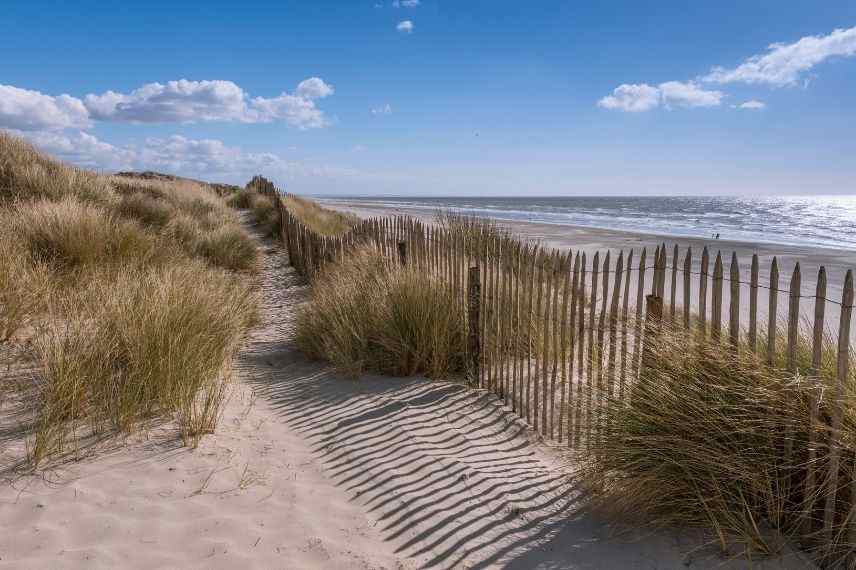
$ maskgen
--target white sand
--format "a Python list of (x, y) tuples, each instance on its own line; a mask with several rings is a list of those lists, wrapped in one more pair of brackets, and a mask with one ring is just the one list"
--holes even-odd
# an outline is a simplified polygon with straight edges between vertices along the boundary
[[(205, 438), (197, 450), (182, 449), (170, 431), (153, 430), (147, 440), (135, 441), (34, 477), (0, 471), (0, 518), (0, 568), (546, 568), (593, 569), (656, 568), (749, 568), (746, 561), (726, 561), (708, 549), (686, 556), (700, 544), (695, 537), (673, 533), (616, 536), (612, 527), (581, 509), (578, 493), (559, 449), (549, 449), (491, 395), (454, 384), (421, 380), (366, 377), (356, 381), (334, 377), (322, 364), (306, 362), (290, 341), (294, 307), (305, 293), (279, 251), (268, 250), (263, 277), (265, 323), (255, 332), (236, 362), (236, 387), (216, 434)], [(791, 554), (754, 568), (806, 568), (806, 562)]]

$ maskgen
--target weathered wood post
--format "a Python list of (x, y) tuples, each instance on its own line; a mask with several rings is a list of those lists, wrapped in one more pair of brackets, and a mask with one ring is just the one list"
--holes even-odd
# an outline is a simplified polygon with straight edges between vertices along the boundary
[(653, 350), (661, 329), (661, 324), (663, 312), (663, 298), (654, 294), (646, 295), (646, 311), (645, 330), (641, 369), (640, 374), (640, 381), (643, 380), (647, 370), (651, 367), (653, 356)]
[(475, 386), (479, 385), (480, 374), (480, 357), (481, 349), (480, 326), (480, 302), (481, 296), (480, 269), (477, 265), (469, 268), (468, 277), (468, 325), (469, 330), (468, 339), (469, 371), (469, 381), (470, 385)]
[(398, 255), (399, 261), (401, 266), (407, 266), (407, 241), (399, 241), (397, 245), (398, 251)]

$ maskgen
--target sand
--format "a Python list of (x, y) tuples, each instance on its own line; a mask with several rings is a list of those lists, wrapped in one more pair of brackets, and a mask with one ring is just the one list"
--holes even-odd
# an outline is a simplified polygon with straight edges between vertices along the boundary
[[(727, 276), (732, 252), (737, 253), (741, 281), (749, 282), (752, 254), (758, 254), (761, 285), (767, 285), (769, 278), (769, 270), (773, 257), (777, 258), (780, 274), (779, 290), (787, 290), (793, 270), (799, 261), (802, 275), (800, 291), (805, 298), (800, 301), (800, 312), (803, 318), (810, 319), (814, 314), (814, 300), (810, 298), (816, 291), (818, 270), (822, 266), (826, 268), (828, 284), (826, 298), (840, 303), (845, 275), (848, 270), (856, 269), (856, 251), (806, 246), (795, 246), (739, 241), (691, 238), (565, 225), (503, 220), (499, 223), (517, 235), (539, 242), (549, 247), (585, 252), (590, 256), (597, 252), (604, 254), (611, 250), (614, 262), (619, 251), (627, 252), (632, 248), (635, 252), (634, 268), (638, 262), (641, 249), (647, 247), (649, 266), (654, 249), (663, 242), (667, 245), (669, 267), (672, 263), (673, 248), (676, 243), (680, 247), (679, 267), (683, 267), (683, 257), (688, 246), (693, 249), (693, 272), (699, 272), (701, 252), (707, 246), (711, 256), (709, 269), (712, 275), (714, 258), (718, 251), (722, 252), (725, 272)], [(428, 221), (433, 221), (433, 214), (422, 209), (373, 206), (367, 207), (359, 201), (338, 201), (328, 205), (364, 218), (368, 217), (406, 214)], [(834, 332), (838, 330), (839, 309), (836, 302), (826, 304), (826, 328)], [(765, 323), (768, 316), (766, 290), (762, 289), (759, 295), (758, 322)], [(741, 311), (744, 327), (748, 317), (749, 285), (741, 285)], [(780, 296), (778, 307), (779, 318), (784, 323), (788, 313), (787, 292)], [(691, 280), (693, 307), (697, 307), (699, 281), (696, 275)], [(730, 294), (727, 284), (722, 298), (727, 318)], [(681, 303), (683, 291), (679, 273), (677, 303)], [(856, 327), (851, 327), (851, 342), (856, 346)], [(667, 276), (666, 299), (670, 297), (670, 272)], [(631, 298), (635, 297), (635, 286), (631, 286)], [(650, 286), (651, 273), (649, 269), (647, 277)]]
[[(724, 559), (692, 534), (681, 532), (643, 533), (612, 525), (585, 510), (566, 453), (548, 446), (491, 394), (454, 383), (366, 376), (356, 380), (338, 378), (324, 364), (306, 361), (293, 344), (294, 310), (307, 294), (276, 245), (265, 241), (261, 281), (263, 324), (255, 329), (234, 365), (234, 390), (215, 434), (205, 437), (197, 449), (182, 448), (169, 424), (127, 441), (97, 447), (92, 453), (35, 475), (22, 474), (9, 467), (22, 450), (9, 429), (0, 434), (0, 568), (347, 568), (520, 568), (616, 569), (749, 568), (745, 559)], [(809, 563), (790, 551), (753, 568), (807, 568)], [(9, 408), (0, 408), (0, 426), (9, 427)]]

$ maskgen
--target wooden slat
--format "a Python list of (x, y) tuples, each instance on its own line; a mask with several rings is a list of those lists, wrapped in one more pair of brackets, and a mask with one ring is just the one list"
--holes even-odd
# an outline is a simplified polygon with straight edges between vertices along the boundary
[(582, 435), (583, 413), (584, 362), (585, 336), (585, 320), (586, 288), (585, 283), (587, 262), (585, 253), (583, 253), (580, 266), (580, 274), (577, 297), (578, 314), (577, 323), (577, 350), (578, 372), (575, 380), (577, 385), (575, 415), (574, 440), (574, 447), (579, 448)]
[(545, 256), (545, 271), (543, 285), (545, 300), (542, 328), (542, 352), (540, 360), (541, 364), (541, 375), (539, 379), (541, 400), (539, 404), (541, 413), (540, 423), (542, 436), (546, 436), (548, 431), (547, 420), (549, 414), (547, 409), (548, 399), (548, 381), (550, 370), (550, 364), (552, 321), (554, 309), (552, 302), (552, 286), (555, 273), (555, 254)]
[(692, 250), (688, 247), (684, 261), (683, 272), (683, 315), (684, 327), (689, 330), (690, 327), (691, 309), (691, 281), (692, 259)]
[(675, 313), (676, 309), (677, 278), (678, 263), (679, 249), (677, 244), (675, 243), (673, 251), (672, 269), (671, 276), (670, 303), (670, 310), (669, 314), (671, 322), (675, 322), (676, 317)]
[[(538, 339), (536, 338), (532, 348), (535, 350), (534, 359), (534, 366), (532, 386), (533, 393), (532, 402), (532, 426), (535, 431), (539, 433), (539, 419), (540, 371), (542, 360), (542, 356), (538, 351)], [(544, 274), (545, 256), (543, 252), (539, 252), (537, 263), (536, 298), (536, 311), (535, 309), (536, 322), (540, 329), (543, 324), (542, 319), (544, 319), (543, 307), (544, 293)]]
[(712, 299), (711, 333), (711, 337), (714, 341), (718, 341), (721, 334), (722, 312), (723, 267), (720, 251), (717, 255), (714, 266), (713, 280)]
[(578, 296), (580, 255), (578, 250), (574, 259), (573, 273), (571, 280), (571, 291), (570, 312), (567, 323), (569, 339), (568, 340), (568, 350), (567, 357), (564, 361), (565, 365), (565, 376), (568, 392), (567, 419), (567, 439), (569, 447), (573, 445), (573, 428), (575, 421), (574, 412), (574, 404), (576, 400), (574, 396), (574, 359), (576, 344), (576, 308)]
[(748, 343), (749, 349), (754, 353), (757, 349), (757, 318), (759, 278), (759, 263), (757, 254), (753, 254), (752, 258), (750, 282), (749, 326), (748, 335)]
[(522, 245), (518, 242), (514, 248), (514, 253), (512, 277), (511, 313), (510, 317), (511, 325), (511, 363), (512, 385), (511, 389), (512, 397), (511, 407), (513, 411), (518, 412), (519, 408), (519, 374), (520, 370), (519, 365), (520, 360), (518, 350), (521, 332), (520, 323), (520, 297), (521, 281), (522, 259)]
[(622, 330), (621, 353), (621, 366), (619, 374), (619, 378), (618, 395), (619, 399), (623, 399), (627, 376), (628, 338), (629, 322), (629, 300), (631, 281), (631, 277), (634, 249), (630, 249), (627, 259), (622, 311), (621, 310)]
[[(816, 486), (816, 464), (818, 439), (817, 434), (819, 422), (819, 416), (818, 401), (815, 392), (810, 392), (810, 412), (808, 438), (808, 459), (806, 463), (806, 475), (804, 496), (804, 521), (803, 534), (810, 534), (813, 530), (814, 495)], [(819, 270), (816, 287), (812, 347), (811, 377), (817, 391), (821, 389), (819, 375), (821, 364), (824, 333), (827, 281), (825, 266), (821, 266)]]
[(617, 355), (617, 337), (618, 315), (620, 299), (624, 257), (621, 251), (616, 264), (614, 275), (612, 297), (609, 319), (609, 348), (607, 370), (607, 381), (608, 393), (610, 397), (614, 397), (616, 380), (615, 375)]
[(634, 363), (632, 373), (634, 377), (638, 377), (639, 368), (641, 361), (642, 321), (643, 317), (644, 297), (644, 285), (646, 254), (647, 249), (643, 247), (639, 261), (637, 285), (636, 310), (634, 325), (634, 338), (635, 338), (633, 355)]
[(560, 308), (559, 301), (559, 295), (565, 281), (563, 274), (568, 274), (569, 255), (561, 255), (557, 253), (557, 271), (553, 277), (554, 296), (553, 301), (551, 368), (549, 405), (548, 417), (549, 421), (549, 435), (551, 439), (555, 438), (556, 425), (556, 409), (555, 405), (556, 393), (556, 385), (558, 378), (558, 373), (560, 357), (560, 350), (559, 341), (561, 332), (559, 328), (566, 308)]
[(707, 291), (708, 284), (709, 254), (706, 245), (702, 252), (700, 271), (699, 296), (699, 324), (702, 337), (706, 334)]
[[(832, 409), (832, 421), (828, 454), (829, 470), (827, 478), (828, 484), (826, 492), (826, 501), (824, 513), (824, 532), (827, 539), (831, 539), (835, 520), (835, 508), (839, 490), (840, 444), (842, 420), (845, 402), (845, 385), (848, 380), (850, 355), (850, 331), (854, 296), (853, 273), (849, 270), (846, 276), (843, 290), (839, 329), (836, 378), (833, 388)], [(849, 541), (854, 539), (853, 526), (853, 508), (851, 507), (850, 519), (851, 525), (848, 534)], [(851, 496), (854, 490), (854, 485), (852, 480), (850, 484)], [(852, 505), (856, 506), (855, 500)]]
[(778, 316), (777, 315), (777, 308), (779, 284), (779, 274), (777, 258), (773, 257), (771, 267), (769, 285), (769, 303), (768, 326), (767, 331), (768, 335), (767, 344), (767, 362), (772, 365), (775, 360), (775, 352)]
[(531, 424), (532, 416), (532, 372), (533, 344), (532, 331), (535, 326), (533, 319), (533, 303), (535, 295), (535, 280), (537, 259), (539, 255), (539, 249), (537, 246), (531, 251), (530, 258), (529, 287), (527, 294), (528, 299), (527, 318), (527, 356), (525, 394), (524, 398), (526, 414), (526, 418)]
[(513, 407), (513, 382), (512, 373), (513, 353), (512, 349), (514, 336), (513, 327), (514, 308), (513, 299), (513, 279), (515, 268), (515, 259), (516, 244), (509, 240), (503, 240), (505, 246), (505, 272), (503, 278), (504, 282), (508, 281), (503, 296), (503, 304), (502, 308), (503, 314), (503, 356), (505, 388), (505, 401)]
[(572, 252), (568, 251), (567, 256), (563, 264), (562, 308), (559, 319), (561, 335), (559, 340), (560, 350), (556, 352), (560, 360), (561, 373), (559, 381), (560, 399), (558, 414), (558, 420), (557, 435), (559, 444), (563, 442), (565, 421), (567, 411), (566, 403), (567, 384), (569, 380), (568, 373), (568, 345), (570, 334), (569, 327), (573, 327), (568, 314), (571, 292), (571, 266)]
[(789, 288), (790, 289), (789, 298), (788, 332), (787, 343), (787, 370), (790, 372), (796, 372), (796, 350), (798, 337), (799, 319), (799, 311), (801, 288), (801, 279), (800, 264), (797, 263), (793, 272)]
[(739, 340), (740, 299), (740, 278), (738, 260), (735, 252), (733, 251), (730, 268), (730, 290), (729, 333), (729, 341), (733, 348), (737, 348)]
[(594, 345), (595, 341), (595, 317), (597, 310), (597, 301), (599, 266), (600, 255), (597, 251), (593, 259), (591, 286), (591, 293), (589, 307), (589, 319), (587, 339), (588, 348), (586, 378), (587, 398), (586, 427), (587, 431), (586, 436), (587, 447), (591, 445), (593, 424), (593, 414), (594, 380), (593, 376), (594, 360), (596, 350)]
[(607, 251), (602, 268), (603, 273), (602, 280), (601, 308), (598, 323), (598, 334), (596, 344), (595, 362), (597, 378), (598, 401), (601, 403), (605, 395), (605, 375), (604, 356), (605, 348), (604, 339), (606, 331), (606, 325), (607, 305), (609, 298), (609, 281), (612, 273), (610, 265), (611, 252)]

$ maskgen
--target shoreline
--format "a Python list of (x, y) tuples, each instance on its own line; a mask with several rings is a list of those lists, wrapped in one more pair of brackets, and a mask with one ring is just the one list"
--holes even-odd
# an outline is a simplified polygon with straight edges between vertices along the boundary
[[(615, 229), (607, 229), (524, 221), (512, 221), (488, 218), (520, 237), (538, 242), (546, 246), (564, 250), (571, 249), (592, 255), (597, 252), (611, 251), (614, 257), (621, 251), (634, 250), (634, 264), (638, 262), (640, 249), (646, 248), (649, 261), (655, 248), (663, 243), (667, 245), (668, 267), (672, 266), (674, 245), (679, 245), (679, 267), (683, 261), (687, 246), (692, 248), (692, 265), (694, 272), (699, 270), (702, 249), (707, 246), (710, 256), (710, 274), (717, 252), (721, 252), (727, 274), (732, 252), (736, 254), (742, 283), (750, 279), (752, 255), (758, 254), (761, 287), (768, 284), (772, 259), (776, 258), (780, 274), (778, 312), (782, 318), (787, 316), (789, 283), (796, 264), (800, 263), (801, 277), (800, 295), (804, 298), (800, 304), (800, 313), (810, 319), (815, 307), (812, 298), (816, 291), (818, 272), (821, 266), (825, 268), (828, 280), (826, 326), (837, 331), (839, 314), (838, 304), (841, 300), (845, 276), (848, 270), (856, 269), (856, 251), (813, 246), (791, 246), (735, 240), (682, 237)], [(397, 215), (407, 215), (432, 224), (435, 215), (424, 210), (399, 207), (365, 206), (356, 201), (349, 203), (338, 198), (334, 204), (318, 198), (323, 206), (350, 213), (362, 218)], [(766, 299), (762, 299), (758, 310), (760, 322), (765, 322)], [(691, 280), (694, 299), (699, 287), (699, 279), (695, 275)], [(726, 287), (723, 296), (723, 303), (726, 308), (731, 295)], [(742, 285), (742, 299), (748, 299), (749, 285)], [(743, 315), (748, 315), (748, 302), (744, 300), (740, 309)], [(856, 342), (856, 326), (851, 331), (851, 338)]]

